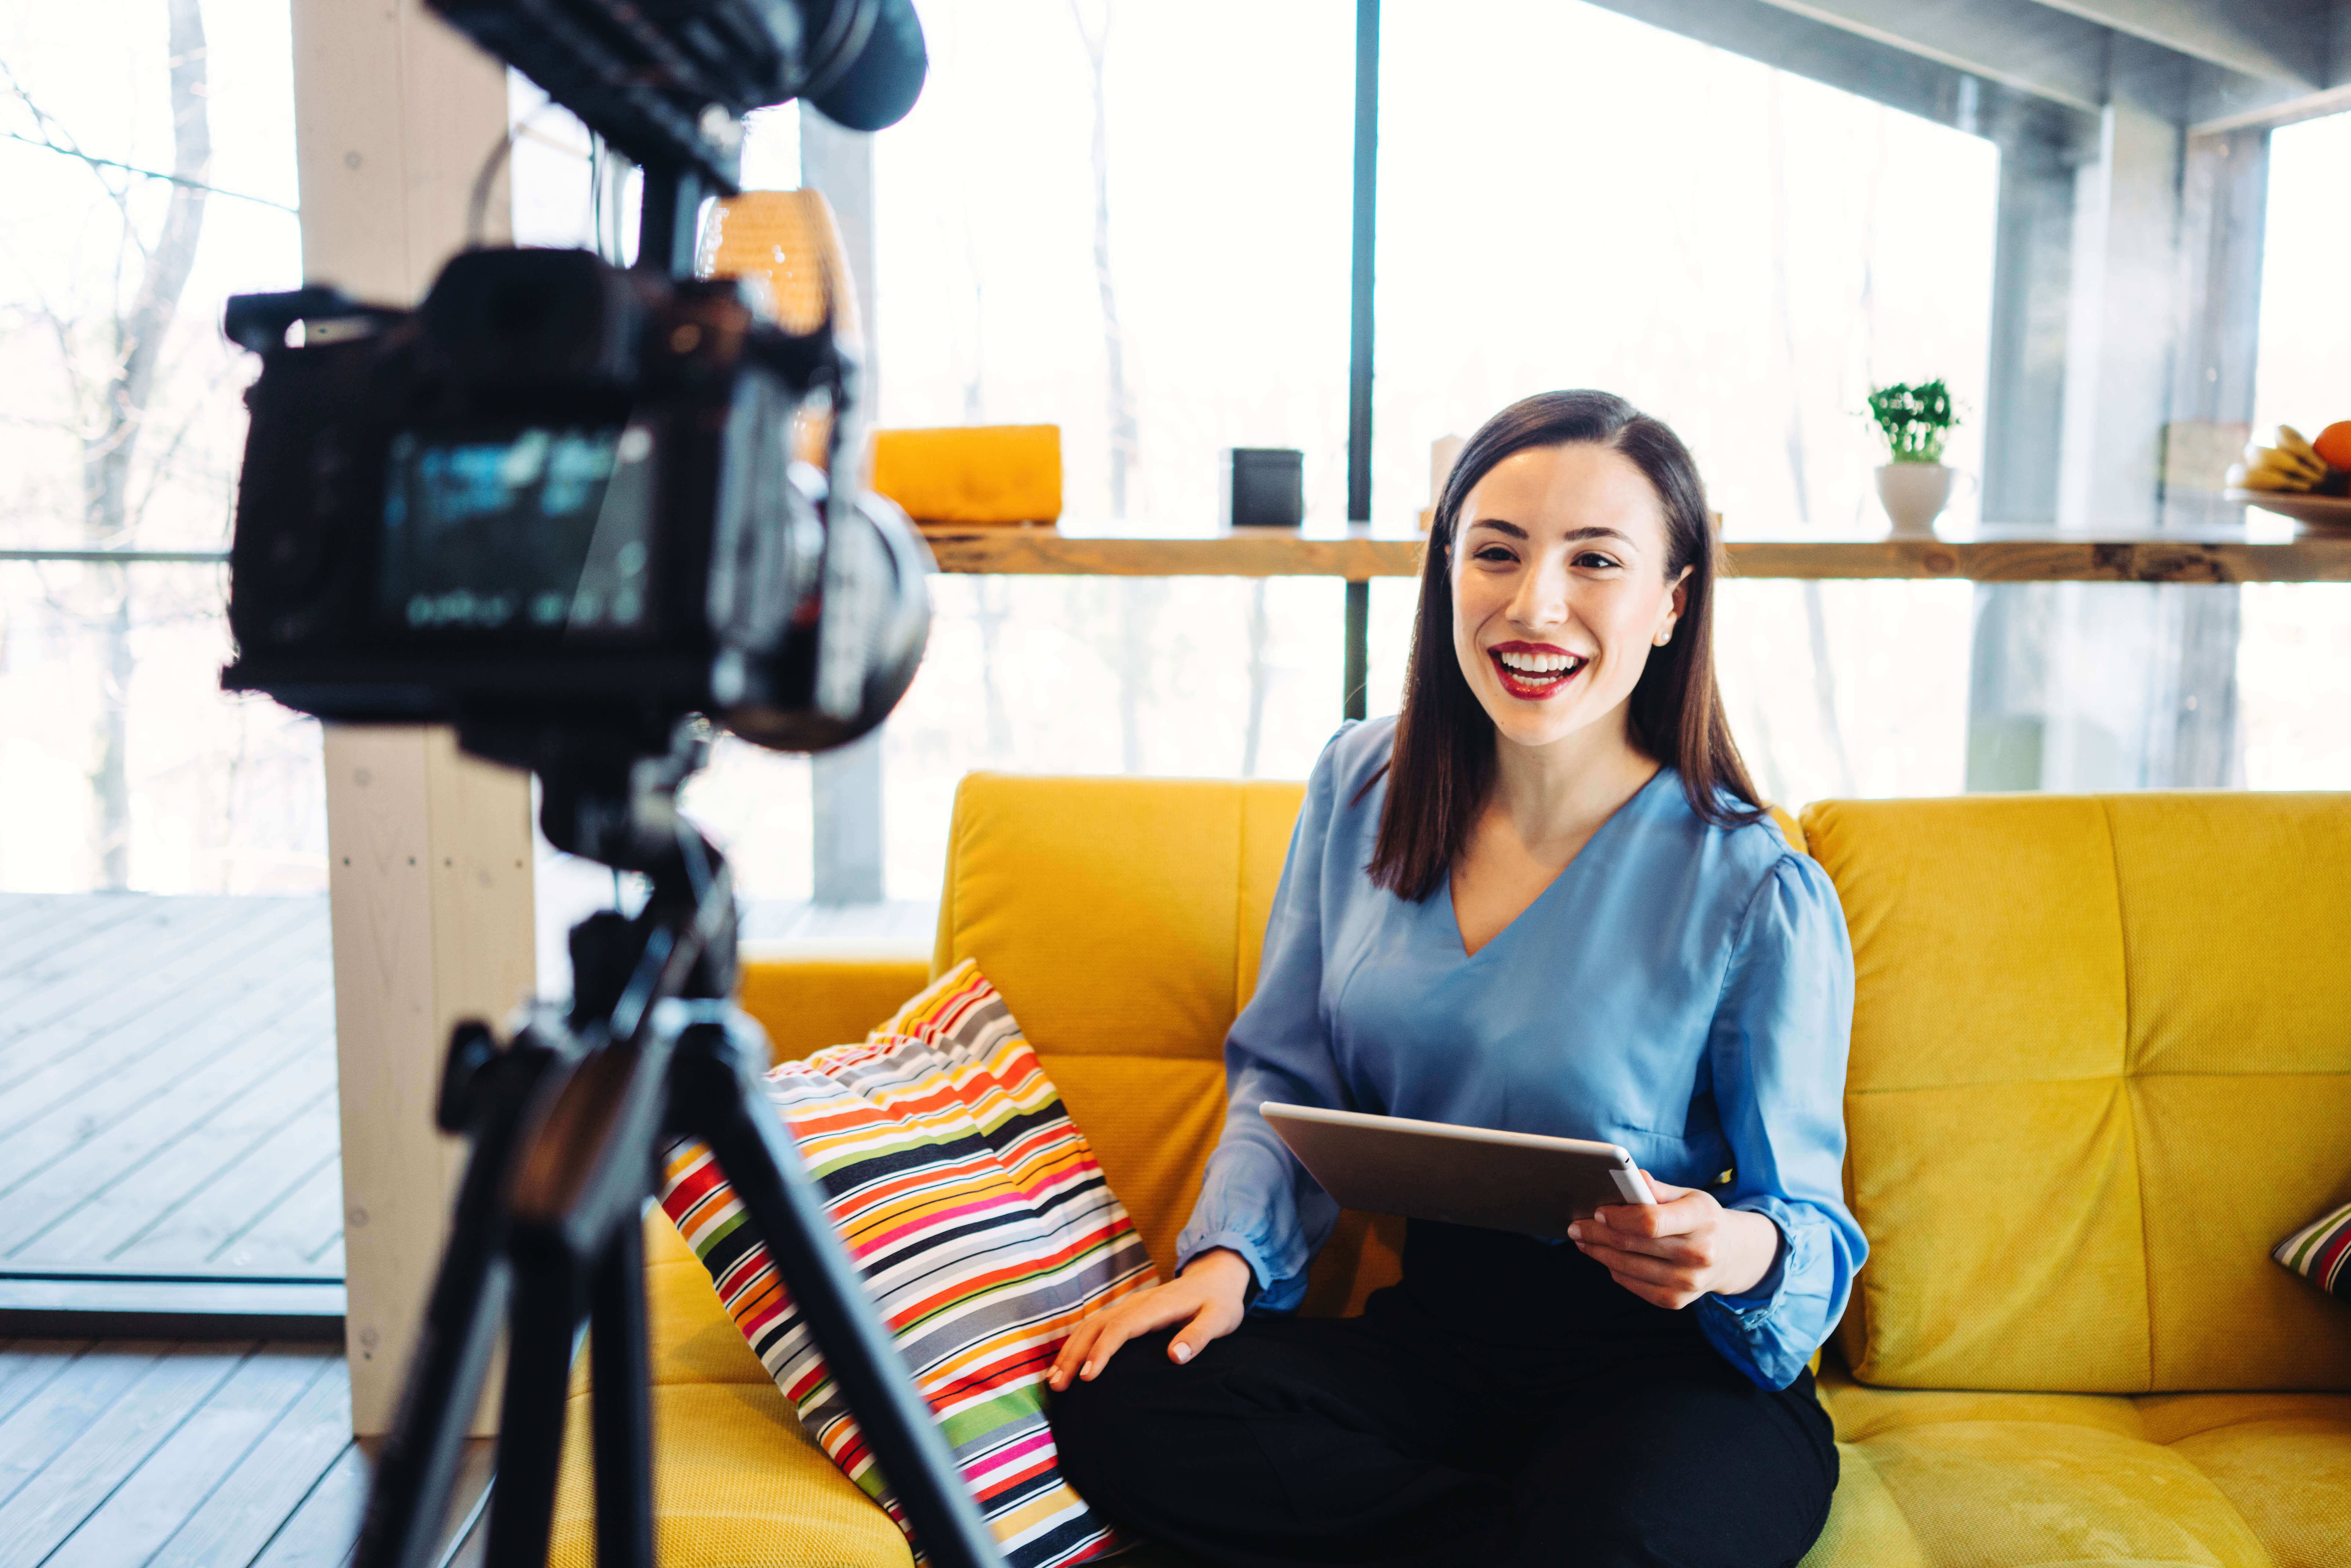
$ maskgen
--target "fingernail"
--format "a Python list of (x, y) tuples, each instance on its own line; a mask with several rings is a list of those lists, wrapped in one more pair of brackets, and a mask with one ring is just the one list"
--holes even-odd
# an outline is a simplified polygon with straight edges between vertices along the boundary
[(1191, 1346), (1179, 1343), (1172, 1348), (1173, 1359), (1179, 1364), (1188, 1363), (1193, 1354)]
[(1583, 1231), (1583, 1226), (1580, 1222), (1571, 1224), (1567, 1234), (1572, 1240), (1582, 1241)]
[(1089, 1361), (1081, 1367), (1080, 1375), (1082, 1379), (1092, 1380), (1095, 1373), (1095, 1363)]

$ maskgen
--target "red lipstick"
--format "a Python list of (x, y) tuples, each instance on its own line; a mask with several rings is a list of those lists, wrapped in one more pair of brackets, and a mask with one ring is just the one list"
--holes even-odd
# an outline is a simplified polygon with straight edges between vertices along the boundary
[(1552, 644), (1514, 641), (1491, 645), (1483, 650), (1506, 694), (1516, 699), (1533, 702), (1547, 701), (1567, 688), (1588, 664), (1589, 657)]

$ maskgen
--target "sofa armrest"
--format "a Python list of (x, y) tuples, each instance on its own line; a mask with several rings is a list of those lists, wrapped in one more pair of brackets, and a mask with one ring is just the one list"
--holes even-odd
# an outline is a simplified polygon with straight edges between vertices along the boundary
[(830, 1046), (858, 1041), (925, 987), (931, 978), (928, 964), (919, 958), (791, 956), (747, 959), (741, 966), (738, 993), (742, 1007), (762, 1025), (769, 1039), (775, 1061), (796, 1060)]

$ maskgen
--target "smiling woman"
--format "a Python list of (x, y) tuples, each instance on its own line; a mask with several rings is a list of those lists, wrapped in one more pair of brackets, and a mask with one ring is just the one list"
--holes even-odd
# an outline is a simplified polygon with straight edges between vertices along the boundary
[[(1712, 826), (1739, 826), (1759, 817), (1761, 800), (1733, 743), (1715, 682), (1711, 614), (1719, 546), (1695, 462), (1673, 430), (1607, 392), (1563, 391), (1527, 397), (1489, 419), (1463, 448), (1436, 508), (1392, 766), (1394, 776), (1369, 872), (1374, 883), (1409, 899), (1426, 898), (1469, 849), (1479, 814), (1493, 794), (1498, 734), (1524, 747), (1566, 743), (1646, 771), (1660, 763), (1677, 769), (1692, 811)], [(1642, 780), (1626, 780), (1618, 801)]]
[[(1608, 393), (1569, 391), (1512, 404), (1468, 443), (1437, 507), (1402, 716), (1343, 727), (1314, 768), (1269, 920), (1257, 989), (1226, 1038), (1227, 1122), (1177, 1249), (1180, 1274), (1086, 1318), (1054, 1363), (1052, 1419), (1067, 1474), (1103, 1513), (1216, 1562), (1272, 1568), (1310, 1562), (1740, 1565), (1796, 1561), (1818, 1535), (1836, 1479), (1835, 1447), (1805, 1365), (1840, 1315), (1867, 1245), (1843, 1202), (1841, 1090), (1852, 1012), (1852, 958), (1834, 888), (1759, 810), (1714, 693), (1707, 623), (1716, 543), (1693, 462), (1670, 430)], [(1407, 1225), (1401, 1279), (1353, 1320), (1295, 1320), (1310, 1262), (1332, 1230), (1338, 1204), (1288, 1152), (1259, 1111), (1273, 1102), (1618, 1145), (1635, 1155), (1659, 1203), (1603, 1206), (1559, 1247), (1546, 1239), (1416, 1219)]]

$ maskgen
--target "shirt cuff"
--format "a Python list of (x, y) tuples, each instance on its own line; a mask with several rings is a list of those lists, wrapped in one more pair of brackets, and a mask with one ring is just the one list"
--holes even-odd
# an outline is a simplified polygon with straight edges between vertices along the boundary
[(1779, 1217), (1761, 1207), (1733, 1206), (1743, 1212), (1756, 1213), (1771, 1221), (1778, 1237), (1773, 1260), (1761, 1278), (1746, 1291), (1739, 1293), (1713, 1292), (1713, 1297), (1745, 1330), (1762, 1326), (1777, 1311), (1792, 1246), (1791, 1233)]
[(1241, 1257), (1250, 1270), (1250, 1280), (1245, 1288), (1244, 1308), (1253, 1305), (1272, 1283), (1270, 1274), (1257, 1247), (1249, 1239), (1236, 1231), (1225, 1230), (1211, 1232), (1196, 1239), (1180, 1252), (1176, 1271), (1180, 1275), (1192, 1260), (1208, 1251), (1219, 1249), (1229, 1249)]

